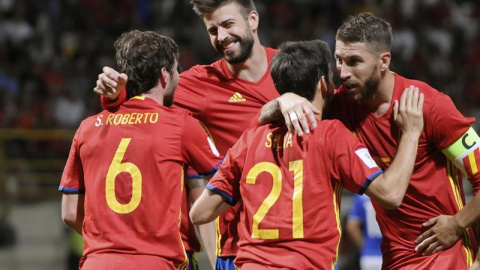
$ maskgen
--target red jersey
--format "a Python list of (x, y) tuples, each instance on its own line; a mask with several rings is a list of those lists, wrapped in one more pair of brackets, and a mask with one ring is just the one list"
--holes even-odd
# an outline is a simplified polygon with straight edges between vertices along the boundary
[[(420, 138), (413, 174), (401, 206), (395, 210), (385, 210), (373, 201), (377, 219), (384, 238), (382, 245), (383, 261), (383, 268), (388, 269), (467, 269), (472, 262), (476, 247), (476, 238), (472, 229), (466, 230), (463, 239), (450, 249), (427, 257), (415, 252), (415, 239), (423, 232), (422, 224), (430, 219), (439, 215), (454, 215), (464, 206), (465, 202), (461, 172), (442, 152), (462, 137), (467, 138), (469, 127), (475, 120), (463, 117), (448, 96), (439, 92), (423, 82), (407, 79), (395, 74), (395, 86), (391, 105), (387, 113), (380, 117), (374, 116), (364, 104), (356, 102), (350, 98), (343, 88), (339, 89), (333, 100), (334, 116), (342, 121), (367, 147), (379, 165), (387, 169), (395, 157), (399, 141), (399, 133), (393, 119), (393, 100), (399, 100), (404, 89), (412, 85), (416, 86), (425, 97), (423, 112), (424, 116), (424, 129)], [(480, 187), (480, 178), (475, 166), (480, 163), (478, 146), (476, 142), (476, 146), (465, 152), (468, 157), (463, 158), (474, 163), (475, 171), (471, 172), (473, 167), (465, 163), (463, 170), (468, 174), (476, 192)]]
[[(269, 65), (263, 77), (257, 82), (252, 82), (236, 78), (230, 71), (224, 58), (209, 65), (198, 65), (180, 74), (180, 81), (175, 92), (174, 105), (188, 110), (208, 128), (221, 155), (225, 155), (228, 149), (233, 146), (244, 131), (251, 126), (251, 121), (265, 104), (279, 96), (269, 72), (272, 59), (277, 50), (265, 47)], [(237, 252), (237, 245), (236, 241), (238, 217), (235, 213), (238, 207), (232, 207), (221, 215), (217, 220), (217, 256), (235, 256)], [(125, 91), (122, 91), (123, 95), (115, 103), (107, 104), (108, 99), (102, 97), (102, 106), (106, 108), (116, 106), (125, 100)]]
[(224, 162), (206, 187), (222, 196), (231, 206), (242, 199), (242, 204), (240, 212), (241, 220), (239, 224), (239, 250), (235, 263), (239, 268), (248, 267), (255, 270), (262, 265), (287, 269), (334, 269), (341, 232), (339, 214), (342, 186), (356, 193), (362, 193), (374, 179), (383, 173), (365, 148), (339, 120), (326, 120), (318, 123), (318, 127), (310, 134), (302, 137), (289, 133), (283, 123), (257, 127), (247, 130), (235, 145), (228, 152)]
[[(85, 215), (82, 229), (85, 242), (82, 264), (93, 265), (87, 261), (91, 258), (97, 261), (119, 260), (110, 254), (124, 254), (125, 258), (138, 256), (143, 265), (157, 266), (166, 261), (177, 268), (186, 267), (187, 261), (180, 237), (179, 225), (182, 196), (184, 166), (188, 163), (200, 172), (212, 173), (221, 160), (203, 127), (185, 111), (178, 109), (171, 109), (160, 105), (150, 98), (136, 97), (124, 103), (115, 113), (104, 111), (83, 121), (76, 133), (61, 181), (59, 190), (66, 192), (85, 192)], [(122, 264), (122, 269), (137, 269), (134, 258), (131, 265)]]

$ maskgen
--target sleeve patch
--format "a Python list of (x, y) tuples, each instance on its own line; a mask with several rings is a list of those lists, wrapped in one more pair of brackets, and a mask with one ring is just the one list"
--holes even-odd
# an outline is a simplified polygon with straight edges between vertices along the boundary
[(356, 150), (355, 153), (363, 162), (363, 163), (371, 169), (371, 168), (378, 167), (378, 166), (371, 156), (369, 152), (366, 148), (363, 148)]

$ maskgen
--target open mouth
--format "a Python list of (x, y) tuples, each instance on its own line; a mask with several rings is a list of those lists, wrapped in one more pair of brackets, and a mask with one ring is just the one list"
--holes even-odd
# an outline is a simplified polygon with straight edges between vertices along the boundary
[(228, 52), (232, 51), (236, 43), (237, 45), (238, 41), (237, 39), (230, 39), (225, 41), (224, 41), (220, 43), (220, 48), (221, 46), (222, 51), (227, 52)]
[(352, 90), (356, 88), (357, 86), (357, 84), (349, 83), (343, 83), (344, 87), (348, 90)]

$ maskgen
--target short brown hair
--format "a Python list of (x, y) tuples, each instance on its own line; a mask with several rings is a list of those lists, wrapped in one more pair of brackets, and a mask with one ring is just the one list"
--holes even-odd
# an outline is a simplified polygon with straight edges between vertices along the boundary
[(191, 2), (193, 5), (193, 9), (199, 17), (204, 17), (209, 14), (213, 13), (217, 9), (226, 5), (234, 3), (243, 8), (242, 16), (246, 17), (251, 11), (256, 10), (253, 0), (192, 0)]
[(153, 31), (145, 31), (133, 30), (122, 34), (115, 42), (114, 46), (116, 50), (116, 60), (120, 70), (128, 75), (128, 80), (126, 85), (127, 95), (128, 98), (148, 92), (158, 84), (158, 79), (162, 68), (166, 68), (170, 74), (173, 74), (173, 68), (179, 57), (179, 50), (177, 45), (171, 38), (159, 34)]
[(375, 54), (387, 51), (390, 52), (393, 38), (392, 33), (392, 29), (389, 23), (382, 19), (368, 12), (364, 13), (361, 13), (354, 16), (350, 16), (340, 27), (337, 31), (336, 38), (338, 40), (347, 43), (353, 43), (357, 42), (368, 43)]

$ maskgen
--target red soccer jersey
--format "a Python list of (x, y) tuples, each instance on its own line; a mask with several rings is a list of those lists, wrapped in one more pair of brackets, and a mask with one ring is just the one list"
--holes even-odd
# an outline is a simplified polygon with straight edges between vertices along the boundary
[[(251, 121), (265, 104), (279, 96), (270, 74), (270, 63), (277, 50), (265, 47), (269, 65), (263, 77), (257, 82), (251, 82), (237, 78), (230, 72), (224, 58), (209, 65), (198, 65), (180, 74), (180, 80), (174, 98), (175, 105), (188, 110), (208, 128), (221, 155), (225, 155), (228, 149), (232, 147), (245, 130), (251, 126)], [(236, 256), (237, 250), (236, 236), (238, 219), (236, 213), (237, 207), (232, 207), (221, 215), (217, 221), (217, 256)], [(106, 108), (115, 106), (125, 100), (124, 96), (112, 104), (107, 104), (108, 99), (102, 97), (102, 106)]]
[(368, 185), (372, 181), (383, 172), (369, 155), (365, 147), (337, 120), (318, 121), (318, 127), (308, 135), (301, 138), (286, 131), (286, 127), (273, 124), (249, 129), (228, 152), (225, 161), (206, 187), (221, 195), (232, 205), (241, 200), (242, 204), (240, 212), (241, 220), (239, 227), (239, 250), (235, 263), (243, 269), (259, 269), (260, 265), (276, 267), (283, 269), (334, 269), (341, 232), (339, 214), (342, 186), (356, 193), (362, 193)]
[[(377, 219), (384, 238), (382, 245), (383, 261), (383, 268), (388, 269), (467, 269), (471, 263), (477, 246), (476, 238), (472, 229), (467, 230), (463, 239), (450, 249), (430, 256), (423, 256), (415, 251), (415, 240), (422, 232), (422, 224), (432, 218), (442, 214), (453, 215), (461, 209), (465, 203), (461, 173), (446, 157), (441, 151), (452, 144), (464, 135), (474, 120), (462, 116), (448, 96), (439, 92), (423, 82), (407, 79), (395, 74), (395, 84), (391, 107), (384, 116), (378, 117), (374, 116), (364, 104), (354, 102), (341, 87), (334, 96), (334, 117), (341, 120), (348, 128), (356, 133), (358, 137), (367, 147), (379, 165), (385, 169), (389, 167), (395, 156), (398, 145), (398, 129), (394, 123), (392, 110), (394, 100), (399, 100), (404, 89), (412, 85), (416, 86), (425, 97), (423, 112), (424, 116), (424, 130), (420, 138), (414, 169), (410, 183), (401, 206), (395, 210), (386, 210), (374, 203)], [(480, 183), (480, 178), (477, 172), (470, 175), (470, 180), (478, 190)], [(478, 147), (474, 152), (475, 156), (473, 162), (479, 163)]]
[(104, 111), (83, 121), (76, 133), (62, 178), (59, 190), (66, 192), (85, 192), (85, 215), (82, 228), (85, 244), (82, 262), (88, 265), (89, 258), (100, 261), (112, 259), (110, 266), (119, 261), (110, 254), (123, 254), (134, 259), (136, 254), (142, 263), (135, 266), (135, 258), (130, 266), (122, 264), (123, 269), (137, 269), (138, 265), (154, 267), (166, 261), (173, 266), (183, 268), (187, 262), (182, 244), (179, 230), (180, 208), (182, 198), (183, 176), (184, 168), (187, 163), (200, 172), (208, 173), (213, 172), (220, 161), (203, 127), (185, 111), (161, 106), (152, 99), (140, 97), (136, 97), (124, 103), (115, 113)]

